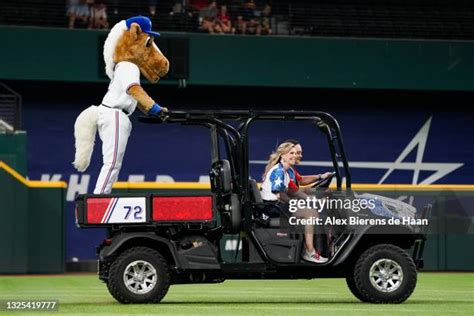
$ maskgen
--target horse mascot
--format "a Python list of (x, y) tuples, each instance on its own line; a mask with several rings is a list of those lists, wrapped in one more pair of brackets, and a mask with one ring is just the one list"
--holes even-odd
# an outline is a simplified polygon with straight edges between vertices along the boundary
[(122, 162), (132, 127), (129, 117), (137, 107), (147, 115), (157, 115), (162, 112), (168, 112), (167, 108), (161, 107), (147, 94), (140, 84), (140, 73), (151, 82), (155, 83), (169, 72), (169, 62), (152, 40), (161, 34), (151, 31), (151, 22), (149, 18), (141, 16), (137, 16), (118, 22), (110, 31), (104, 45), (103, 53), (106, 74), (111, 80), (107, 92), (99, 106), (93, 105), (81, 112), (77, 118), (74, 126), (75, 146), (76, 150), (73, 165), (80, 172), (86, 171), (90, 163), (97, 131), (102, 142), (103, 164), (93, 194), (107, 194), (111, 192), (113, 183), (117, 181)]

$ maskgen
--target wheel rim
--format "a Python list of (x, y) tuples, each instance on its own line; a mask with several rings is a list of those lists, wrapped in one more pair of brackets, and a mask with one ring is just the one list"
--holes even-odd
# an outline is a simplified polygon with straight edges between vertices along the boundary
[(136, 294), (145, 294), (151, 291), (155, 286), (157, 282), (157, 272), (155, 268), (149, 262), (142, 260), (139, 260), (131, 262), (124, 271), (123, 278), (124, 283), (127, 289), (132, 292)]
[(397, 290), (403, 282), (403, 271), (400, 265), (396, 262), (390, 259), (384, 259), (386, 258), (375, 261), (372, 265), (369, 272), (370, 281), (373, 286), (379, 291), (388, 293)]

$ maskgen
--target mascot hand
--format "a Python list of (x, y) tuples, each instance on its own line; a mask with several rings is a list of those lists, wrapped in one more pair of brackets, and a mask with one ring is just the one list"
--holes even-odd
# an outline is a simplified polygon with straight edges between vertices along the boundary
[(148, 115), (153, 116), (159, 115), (160, 113), (164, 112), (168, 112), (168, 109), (165, 107), (161, 107), (156, 103), (155, 102), (150, 110), (149, 109)]

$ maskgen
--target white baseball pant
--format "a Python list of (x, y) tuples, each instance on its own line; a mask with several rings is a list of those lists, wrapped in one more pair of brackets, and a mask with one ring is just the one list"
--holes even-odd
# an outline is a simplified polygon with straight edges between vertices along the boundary
[(107, 194), (111, 192), (113, 183), (117, 181), (122, 162), (127, 144), (128, 139), (130, 135), (132, 127), (131, 123), (127, 115), (120, 110), (108, 108), (103, 106), (99, 106), (98, 132), (102, 142), (103, 165), (98, 178), (94, 192), (94, 194)]

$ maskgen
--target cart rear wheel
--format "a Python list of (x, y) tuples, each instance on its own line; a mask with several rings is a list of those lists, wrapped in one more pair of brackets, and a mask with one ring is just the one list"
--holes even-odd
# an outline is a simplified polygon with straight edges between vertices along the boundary
[(145, 247), (137, 247), (126, 250), (112, 263), (109, 273), (109, 278), (107, 285), (110, 293), (116, 300), (122, 303), (157, 303), (161, 301), (168, 291), (170, 280), (169, 270), (167, 263), (160, 253), (153, 249)]

